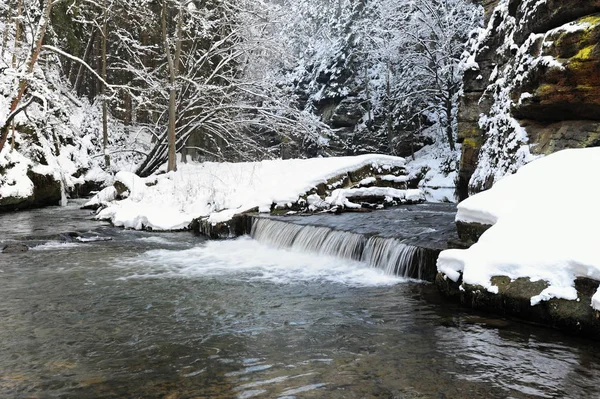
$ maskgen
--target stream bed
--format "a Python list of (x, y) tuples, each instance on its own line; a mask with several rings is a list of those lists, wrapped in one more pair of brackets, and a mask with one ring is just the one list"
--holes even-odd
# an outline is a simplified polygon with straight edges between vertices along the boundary
[(64, 208), (53, 208), (0, 215), (0, 247), (16, 241), (32, 247), (26, 254), (0, 254), (0, 398), (347, 398), (594, 398), (600, 396), (600, 343), (569, 337), (559, 332), (468, 311), (442, 299), (433, 285), (385, 275), (358, 262), (271, 248), (246, 237), (227, 241), (207, 241), (190, 233), (156, 233), (121, 230), (90, 219), (90, 212), (79, 210), (77, 201)]

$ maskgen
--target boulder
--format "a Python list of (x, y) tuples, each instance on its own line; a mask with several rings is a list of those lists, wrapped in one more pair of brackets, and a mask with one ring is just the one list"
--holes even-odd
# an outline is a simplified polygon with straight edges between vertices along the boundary
[(9, 244), (3, 247), (2, 252), (3, 253), (21, 253), (26, 252), (30, 249), (29, 248), (28, 246), (23, 244), (16, 243), (14, 244)]
[(39, 174), (29, 169), (27, 176), (33, 184), (33, 191), (31, 195), (27, 197), (4, 197), (0, 198), (0, 212), (4, 212), (30, 208), (40, 207), (54, 205), (59, 205), (61, 200), (61, 183), (51, 175)]

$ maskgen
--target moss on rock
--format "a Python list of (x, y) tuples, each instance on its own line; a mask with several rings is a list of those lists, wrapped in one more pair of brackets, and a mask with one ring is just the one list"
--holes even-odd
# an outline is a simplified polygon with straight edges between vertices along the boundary
[(498, 293), (493, 293), (478, 285), (461, 284), (461, 281), (454, 282), (439, 272), (435, 281), (438, 288), (443, 295), (458, 302), (467, 307), (490, 312), (532, 323), (540, 324), (559, 329), (563, 331), (596, 339), (600, 339), (600, 313), (591, 308), (591, 298), (598, 288), (600, 282), (587, 278), (578, 278), (575, 282), (575, 287), (578, 293), (578, 300), (553, 299), (531, 306), (531, 297), (538, 295), (549, 285), (543, 280), (532, 281), (528, 278), (520, 278), (513, 280), (506, 276), (496, 276), (492, 278), (491, 283), (498, 287)]

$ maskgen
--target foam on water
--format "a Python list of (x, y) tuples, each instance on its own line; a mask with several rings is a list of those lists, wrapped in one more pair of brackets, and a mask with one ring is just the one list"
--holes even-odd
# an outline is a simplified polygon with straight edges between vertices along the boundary
[(176, 245), (179, 243), (178, 242), (171, 240), (168, 239), (164, 237), (158, 236), (152, 236), (150, 237), (142, 237), (138, 239), (138, 241), (148, 243), (164, 245)]
[(385, 275), (382, 270), (371, 268), (363, 262), (329, 256), (309, 254), (288, 249), (274, 249), (247, 237), (243, 237), (235, 240), (217, 241), (208, 241), (199, 246), (186, 250), (151, 250), (132, 260), (123, 261), (131, 273), (126, 278), (191, 277), (229, 275), (234, 278), (248, 281), (263, 280), (279, 284), (290, 284), (300, 282), (321, 282), (325, 281), (353, 286), (368, 286), (393, 285), (407, 280), (395, 276)]
[(80, 244), (74, 242), (54, 241), (50, 241), (40, 245), (31, 248), (31, 250), (41, 251), (46, 250), (60, 250), (67, 249), (79, 246)]

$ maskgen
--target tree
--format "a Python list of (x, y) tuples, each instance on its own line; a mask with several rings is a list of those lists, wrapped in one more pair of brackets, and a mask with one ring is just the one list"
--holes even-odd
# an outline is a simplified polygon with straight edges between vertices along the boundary
[(412, 0), (399, 5), (388, 0), (381, 0), (376, 14), (383, 17), (385, 21), (378, 34), (367, 35), (378, 38), (372, 42), (377, 58), (388, 65), (387, 69), (394, 71), (394, 89), (389, 94), (388, 102), (393, 103), (390, 107), (389, 112), (395, 111), (406, 125), (424, 117), (439, 124), (443, 130), (451, 151), (455, 150), (455, 109), (462, 80), (459, 65), (469, 33), (480, 24), (482, 17), (482, 9), (467, 0)]
[[(50, 15), (53, 5), (61, 0), (46, 0), (41, 11), (41, 16), (37, 24), (33, 39), (34, 46), (31, 50), (26, 63), (26, 67), (25, 76), (20, 77), (16, 94), (12, 99), (8, 116), (0, 127), (0, 153), (6, 142), (10, 125), (15, 115), (25, 109), (19, 106), (28, 86), (27, 74), (31, 74), (33, 71), (41, 51), (45, 34), (50, 20)], [(27, 105), (31, 104), (31, 100), (25, 103)], [(16, 59), (14, 59), (16, 65)]]

